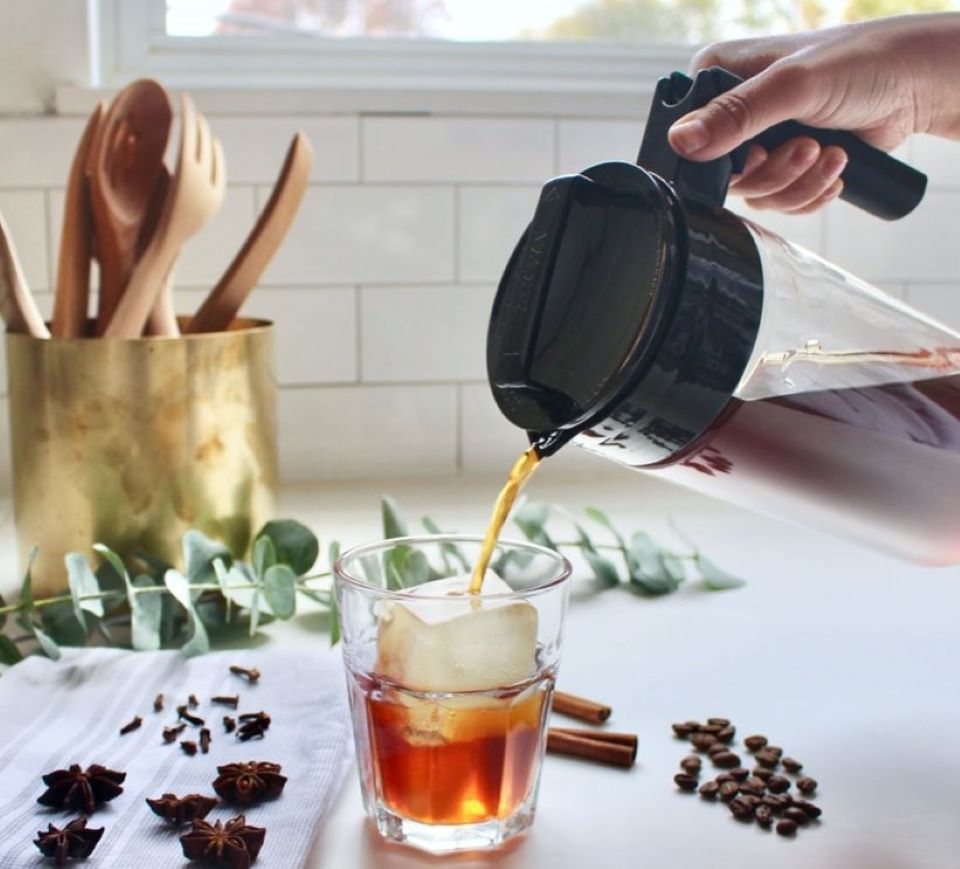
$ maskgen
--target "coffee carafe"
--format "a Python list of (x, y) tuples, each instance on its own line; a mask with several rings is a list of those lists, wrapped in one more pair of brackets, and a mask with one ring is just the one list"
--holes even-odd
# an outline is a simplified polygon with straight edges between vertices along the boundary
[[(960, 560), (960, 334), (824, 260), (723, 208), (730, 175), (743, 169), (747, 145), (718, 160), (700, 164), (682, 159), (666, 143), (671, 123), (740, 80), (716, 67), (689, 79), (678, 72), (658, 83), (637, 164), (610, 161), (546, 182), (532, 219), (506, 267), (492, 311), (487, 348), (489, 377), (495, 401), (507, 419), (524, 429), (542, 457), (568, 443), (736, 504), (836, 533), (916, 562), (946, 565)], [(926, 176), (844, 131), (813, 129), (789, 120), (756, 137), (767, 148), (800, 134), (843, 147), (848, 155), (842, 198), (882, 219), (898, 219), (922, 200)]]

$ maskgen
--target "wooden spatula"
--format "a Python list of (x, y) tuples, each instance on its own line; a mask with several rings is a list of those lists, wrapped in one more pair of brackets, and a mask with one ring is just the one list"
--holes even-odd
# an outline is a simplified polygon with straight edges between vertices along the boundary
[(291, 142), (283, 166), (267, 203), (247, 238), (221, 278), (209, 294), (186, 328), (187, 333), (222, 331), (227, 328), (279, 248), (296, 215), (307, 186), (313, 157), (313, 150), (308, 139), (302, 132), (298, 132)]
[(88, 120), (71, 164), (65, 195), (62, 228), (54, 293), (54, 302), (51, 329), (53, 336), (60, 338), (82, 337), (86, 326), (92, 249), (93, 227), (89, 194), (88, 172), (106, 111), (105, 103), (100, 101)]
[(0, 313), (6, 325), (8, 332), (27, 334), (40, 338), (49, 338), (50, 334), (28, 288), (8, 228), (1, 214), (0, 217)]

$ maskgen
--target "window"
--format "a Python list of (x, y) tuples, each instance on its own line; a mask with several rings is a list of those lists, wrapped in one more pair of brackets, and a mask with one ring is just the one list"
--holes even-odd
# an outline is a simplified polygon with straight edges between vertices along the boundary
[[(458, 109), (457, 94), (471, 93), (488, 111), (558, 112), (575, 97), (577, 114), (636, 114), (636, 98), (664, 74), (685, 66), (694, 46), (716, 39), (811, 28), (903, 12), (960, 9), (959, 0), (694, 0), (100, 0), (101, 82), (111, 87), (141, 75), (158, 75), (173, 86), (246, 88), (270, 85), (364, 95), (368, 102), (372, 92), (441, 94), (439, 109)], [(416, 110), (420, 102), (375, 101), (342, 108)]]

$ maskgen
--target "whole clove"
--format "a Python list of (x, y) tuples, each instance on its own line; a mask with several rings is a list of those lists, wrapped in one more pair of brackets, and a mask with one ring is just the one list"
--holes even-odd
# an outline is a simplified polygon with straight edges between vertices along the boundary
[(156, 695), (153, 704), (153, 708), (155, 712), (159, 712), (163, 711), (164, 707), (164, 695), (160, 693)]
[(231, 665), (228, 670), (235, 675), (243, 677), (250, 683), (256, 683), (259, 679), (261, 675), (259, 670), (256, 668), (247, 668), (236, 665)]
[(222, 695), (212, 696), (211, 701), (213, 704), (229, 706), (234, 709), (238, 708), (239, 699), (239, 695), (231, 696)]
[(139, 716), (135, 716), (132, 720), (120, 728), (119, 733), (122, 736), (130, 733), (140, 728), (143, 722), (142, 718)]
[(206, 755), (209, 751), (209, 747), (211, 742), (211, 731), (205, 727), (200, 730), (199, 745), (202, 753)]
[(196, 742), (189, 740), (184, 740), (180, 742), (180, 746), (184, 753), (191, 757), (197, 754), (197, 746)]
[(239, 716), (240, 725), (236, 732), (238, 740), (245, 741), (255, 738), (262, 738), (272, 722), (269, 715), (262, 711), (257, 713), (248, 713)]
[(180, 719), (192, 725), (201, 727), (205, 725), (204, 719), (193, 715), (188, 711), (188, 707), (185, 705), (177, 706), (177, 714)]
[(199, 701), (195, 694), (191, 693), (188, 698), (188, 706), (191, 708), (197, 708), (199, 705)]
[(229, 716), (223, 716), (223, 723), (226, 733), (230, 733), (234, 731), (236, 727), (236, 721), (233, 717)]
[(186, 723), (181, 723), (174, 726), (166, 727), (163, 729), (162, 736), (165, 743), (173, 743), (186, 728)]

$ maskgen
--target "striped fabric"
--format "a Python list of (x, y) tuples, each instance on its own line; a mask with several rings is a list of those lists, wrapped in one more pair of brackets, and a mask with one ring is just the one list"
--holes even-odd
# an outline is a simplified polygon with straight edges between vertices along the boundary
[[(106, 827), (103, 838), (88, 863), (92, 866), (146, 869), (184, 865), (176, 831), (153, 814), (143, 800), (169, 792), (211, 794), (217, 765), (252, 760), (280, 763), (289, 782), (279, 800), (248, 808), (247, 822), (268, 829), (257, 867), (302, 867), (317, 825), (336, 796), (353, 753), (341, 658), (331, 651), (317, 654), (270, 651), (218, 652), (187, 660), (176, 652), (135, 653), (109, 649), (65, 650), (60, 662), (32, 656), (0, 676), (0, 869), (37, 868), (40, 856), (31, 839), (50, 822), (60, 827), (77, 813), (46, 809), (35, 801), (44, 789), (39, 776), (54, 769), (96, 763), (127, 772), (124, 793), (94, 813), (89, 825)], [(208, 755), (189, 756), (161, 739), (162, 727), (176, 722), (176, 708), (193, 692), (201, 703), (193, 713), (206, 719), (214, 738)], [(222, 716), (265, 710), (273, 721), (264, 738), (243, 742), (224, 732)], [(228, 672), (229, 665), (256, 666), (263, 675), (255, 686)], [(238, 712), (209, 703), (212, 695), (241, 695)], [(138, 714), (144, 726), (121, 738), (118, 729)], [(220, 805), (208, 816), (211, 821), (230, 818), (240, 811)], [(165, 711), (155, 714), (152, 701), (159, 692), (165, 694)], [(188, 727), (181, 738), (198, 739), (198, 730)]]

